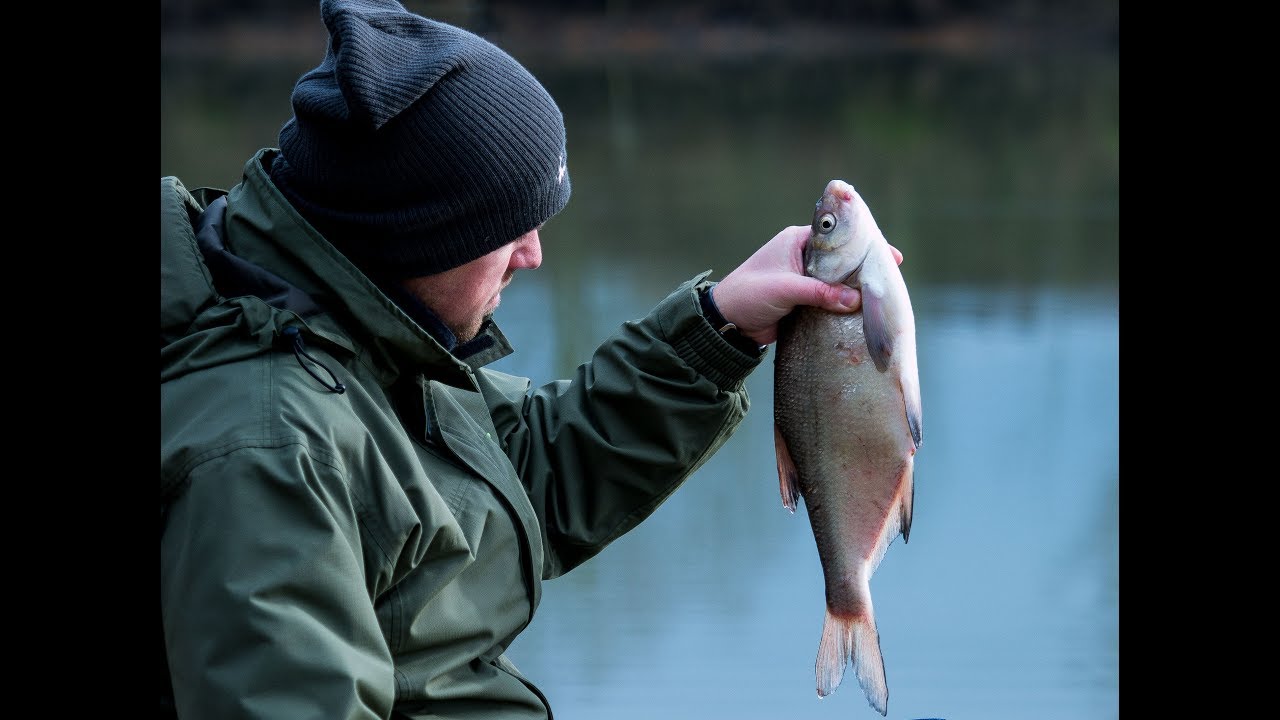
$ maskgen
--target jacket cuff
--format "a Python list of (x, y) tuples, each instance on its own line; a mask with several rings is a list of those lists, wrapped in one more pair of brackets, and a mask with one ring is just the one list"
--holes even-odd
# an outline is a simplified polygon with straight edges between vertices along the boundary
[(683, 360), (693, 369), (713, 382), (722, 390), (730, 392), (739, 390), (752, 371), (760, 365), (766, 353), (762, 351), (755, 355), (745, 353), (725, 339), (702, 313), (698, 293), (703, 288), (711, 284), (705, 279), (711, 274), (709, 269), (681, 285), (655, 308), (654, 313), (664, 336)]

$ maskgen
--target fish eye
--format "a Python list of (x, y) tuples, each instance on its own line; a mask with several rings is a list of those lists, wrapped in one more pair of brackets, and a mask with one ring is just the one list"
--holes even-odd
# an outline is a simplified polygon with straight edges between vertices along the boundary
[(828, 233), (836, 227), (837, 223), (836, 217), (830, 213), (826, 213), (818, 221), (817, 226), (820, 231), (824, 233)]

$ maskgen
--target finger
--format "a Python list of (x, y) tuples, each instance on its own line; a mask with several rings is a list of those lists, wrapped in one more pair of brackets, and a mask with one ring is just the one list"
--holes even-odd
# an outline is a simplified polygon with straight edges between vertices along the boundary
[(811, 226), (789, 226), (779, 233), (779, 236), (784, 237), (787, 245), (791, 269), (802, 275), (804, 271), (804, 261), (803, 257), (804, 249), (811, 235)]
[(890, 244), (889, 247), (894, 257), (897, 264), (902, 264), (903, 260), (903, 253), (894, 246)]
[(779, 236), (785, 238), (786, 244), (801, 252), (809, 239), (811, 227), (807, 226), (788, 226), (778, 233)]
[(811, 305), (837, 313), (850, 313), (863, 305), (863, 297), (859, 291), (842, 283), (825, 283), (816, 278), (810, 278), (809, 275), (786, 273), (774, 279), (773, 297), (782, 310), (789, 311), (794, 305)]
[(861, 308), (861, 295), (858, 290), (839, 283), (830, 284), (822, 282), (812, 278), (805, 277), (797, 279), (801, 281), (798, 288), (802, 294), (797, 296), (797, 304), (811, 305), (835, 312), (851, 312)]
[(858, 310), (861, 306), (861, 295), (858, 290), (844, 285), (827, 285), (823, 295), (824, 299), (822, 307), (835, 312), (852, 312)]
[(801, 253), (803, 250), (809, 238), (810, 233), (808, 226), (789, 226), (779, 233), (779, 236), (783, 237), (786, 244), (792, 252)]

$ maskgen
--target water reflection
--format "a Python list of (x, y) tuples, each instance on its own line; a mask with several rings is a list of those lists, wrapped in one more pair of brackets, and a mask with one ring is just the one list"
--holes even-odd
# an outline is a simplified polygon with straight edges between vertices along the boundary
[[(641, 315), (681, 281), (708, 267), (723, 275), (785, 224), (807, 224), (814, 201), (829, 178), (842, 176), (860, 189), (887, 235), (908, 256), (903, 268), (916, 310), (925, 419), (911, 544), (893, 544), (873, 581), (893, 718), (1101, 718), (1118, 716), (1118, 58), (1112, 55), (959, 58), (901, 54), (658, 66), (606, 62), (590, 67), (530, 64), (565, 109), (575, 199), (543, 231), (545, 267), (517, 275), (497, 316), (518, 350), (497, 367), (541, 380), (564, 376), (621, 322)], [(545, 689), (560, 718), (771, 718), (874, 717), (851, 676), (831, 698), (817, 700), (812, 672), (823, 615), (821, 570), (806, 516), (783, 511), (773, 471), (771, 359), (747, 381), (754, 405), (739, 433), (648, 521), (569, 576), (547, 584), (536, 621), (512, 648), (512, 659)], [(230, 186), (253, 151), (271, 143), (288, 113), (288, 88), (319, 57), (269, 64), (162, 61), (162, 174), (177, 174), (189, 185)]]
[(829, 178), (843, 177), (858, 187), (894, 244), (913, 254), (916, 276), (939, 282), (1112, 284), (1117, 280), (1118, 212), (1118, 68), (1103, 58), (1002, 62), (992, 59), (946, 60), (916, 56), (856, 56), (794, 63), (750, 62), (690, 67), (547, 71), (541, 75), (565, 108), (576, 193), (591, 200), (572, 204), (560, 220), (568, 235), (610, 244), (620, 258), (678, 257), (702, 265), (724, 265), (739, 258), (783, 224), (808, 224), (811, 206)]
[[(533, 67), (564, 109), (576, 198), (551, 226), (564, 260), (601, 255), (649, 273), (651, 283), (665, 283), (667, 266), (723, 267), (740, 259), (784, 224), (808, 224), (811, 206), (829, 179), (842, 176), (859, 188), (892, 242), (911, 254), (915, 276), (931, 281), (1031, 286), (1042, 283), (1114, 286), (1118, 281), (1118, 63), (1114, 55), (1031, 58), (953, 58), (897, 54), (799, 61), (767, 61), (657, 67), (609, 63), (587, 67)], [(244, 160), (262, 145), (274, 144), (279, 127), (289, 117), (288, 94), (294, 78), (315, 63), (297, 60), (272, 66), (175, 60), (162, 63), (162, 174), (177, 174), (194, 184), (229, 185), (238, 179)]]

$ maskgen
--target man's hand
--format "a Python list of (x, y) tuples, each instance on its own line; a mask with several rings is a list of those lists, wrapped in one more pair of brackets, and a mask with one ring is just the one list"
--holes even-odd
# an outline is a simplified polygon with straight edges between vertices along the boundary
[[(811, 305), (835, 312), (853, 312), (861, 307), (860, 291), (841, 284), (828, 284), (804, 274), (803, 249), (812, 229), (808, 226), (792, 226), (782, 230), (716, 285), (712, 292), (713, 299), (725, 319), (735, 324), (741, 333), (762, 345), (773, 343), (777, 338), (777, 322), (798, 305)], [(901, 252), (889, 246), (898, 264), (903, 260)]]

